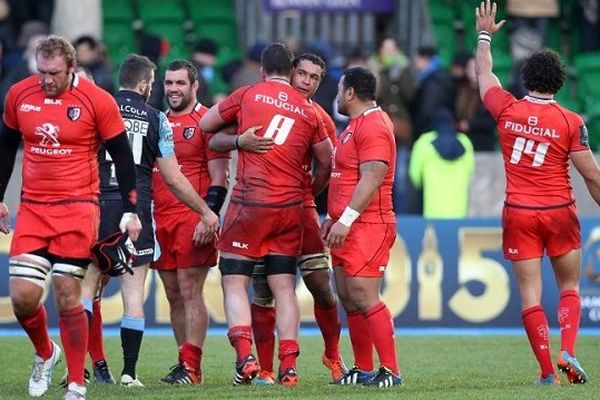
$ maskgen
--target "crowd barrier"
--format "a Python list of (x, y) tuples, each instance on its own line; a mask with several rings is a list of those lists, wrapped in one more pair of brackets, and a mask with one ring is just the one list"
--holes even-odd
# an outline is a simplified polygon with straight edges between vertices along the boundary
[[(500, 219), (428, 220), (418, 217), (398, 216), (397, 240), (393, 247), (382, 290), (383, 296), (395, 320), (396, 327), (493, 328), (521, 327), (519, 298), (515, 280), (509, 264), (502, 256)], [(147, 279), (145, 306), (147, 327), (169, 327), (169, 310), (163, 287), (156, 273), (152, 270)], [(0, 234), (0, 329), (18, 328), (11, 307), (8, 288), (8, 253), (11, 237)], [(582, 314), (581, 327), (600, 328), (600, 283), (593, 282), (583, 276), (581, 282)], [(582, 218), (582, 239), (584, 247), (584, 266), (590, 263), (600, 274), (600, 219)], [(218, 268), (212, 268), (205, 285), (205, 298), (213, 327), (225, 327), (225, 320)], [(104, 323), (108, 326), (118, 326), (122, 313), (119, 287), (114, 278), (105, 292), (102, 309)], [(545, 258), (543, 269), (543, 304), (547, 312), (551, 327), (556, 327), (557, 290), (549, 262)], [(300, 278), (297, 291), (301, 307), (302, 327), (315, 327), (312, 298)], [(57, 317), (51, 295), (46, 291), (50, 327), (58, 327)]]

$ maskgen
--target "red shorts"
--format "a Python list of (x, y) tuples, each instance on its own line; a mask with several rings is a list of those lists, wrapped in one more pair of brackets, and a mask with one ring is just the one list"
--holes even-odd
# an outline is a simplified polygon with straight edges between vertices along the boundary
[(354, 223), (351, 228), (346, 238), (342, 247), (331, 249), (332, 261), (333, 267), (342, 266), (346, 276), (375, 277), (381, 277), (384, 273), (390, 257), (390, 250), (396, 238), (396, 223), (387, 224), (373, 223)]
[(504, 257), (509, 260), (522, 260), (543, 257), (545, 248), (548, 257), (561, 256), (574, 249), (581, 248), (580, 224), (577, 215), (576, 204), (554, 209), (529, 209), (505, 206), (503, 210), (502, 224), (503, 228), (503, 247)]
[(238, 204), (230, 202), (225, 216), (224, 225), (216, 247), (221, 251), (232, 253), (252, 258), (260, 258), (272, 253), (295, 257), (299, 256), (301, 248), (303, 204), (286, 207), (269, 207)]
[(211, 267), (216, 265), (217, 259), (216, 240), (209, 244), (198, 247), (195, 246), (192, 239), (195, 228), (200, 221), (200, 215), (191, 210), (186, 212), (162, 215), (155, 212), (154, 216), (156, 224), (155, 234), (160, 247), (161, 254), (158, 260), (151, 263), (151, 268), (159, 270), (171, 270), (196, 267)]
[(320, 254), (326, 252), (326, 248), (321, 236), (321, 232), (319, 222), (319, 216), (315, 207), (304, 207), (303, 214), (303, 232), (301, 254), (302, 255)]
[(15, 229), (11, 245), (10, 257), (47, 247), (49, 253), (59, 257), (68, 258), (87, 259), (91, 257), (91, 246), (97, 240), (100, 214), (100, 210), (98, 204), (83, 201), (57, 204), (42, 204), (22, 202), (17, 213)]

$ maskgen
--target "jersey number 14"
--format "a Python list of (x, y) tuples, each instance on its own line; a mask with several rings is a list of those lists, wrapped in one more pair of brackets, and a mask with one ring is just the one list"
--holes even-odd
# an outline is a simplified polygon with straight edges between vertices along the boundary
[(510, 161), (510, 163), (515, 164), (519, 163), (523, 154), (524, 153), (533, 156), (532, 166), (537, 167), (541, 166), (544, 162), (545, 156), (549, 148), (550, 144), (545, 142), (537, 142), (531, 139), (526, 139), (522, 137), (517, 137), (513, 146), (513, 149)]

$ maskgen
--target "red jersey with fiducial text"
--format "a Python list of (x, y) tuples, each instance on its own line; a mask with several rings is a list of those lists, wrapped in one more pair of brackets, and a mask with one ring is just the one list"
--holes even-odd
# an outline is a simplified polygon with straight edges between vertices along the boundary
[[(313, 158), (310, 152), (307, 152), (304, 162), (303, 168), (306, 174), (305, 179), (305, 184), (304, 207), (316, 207), (314, 197), (312, 191), (312, 160)], [(322, 120), (328, 136), (334, 144), (336, 140), (336, 128), (332, 119), (322, 107), (316, 102), (312, 101), (312, 104)]]
[(572, 152), (589, 150), (587, 129), (581, 117), (559, 105), (555, 101), (528, 96), (518, 100), (499, 86), (494, 86), (487, 91), (484, 97), (484, 103), (497, 123), (506, 174), (506, 203), (513, 205), (539, 207), (562, 205), (574, 200), (569, 173), (569, 154)]
[(111, 95), (91, 82), (74, 74), (71, 87), (55, 98), (47, 98), (41, 85), (39, 76), (31, 76), (13, 85), (7, 93), (4, 114), (4, 122), (10, 128), (18, 130), (22, 133), (24, 153), (22, 175), (22, 199), (40, 202), (52, 202), (66, 200), (97, 200), (99, 193), (99, 178), (97, 154), (100, 140), (106, 141), (125, 131), (125, 127), (115, 100)]
[[(191, 113), (177, 116), (167, 113), (167, 117), (172, 127), (174, 140), (175, 154), (182, 173), (191, 183), (197, 193), (202, 197), (206, 197), (208, 189), (211, 185), (211, 179), (207, 163), (211, 160), (221, 158), (230, 158), (230, 152), (216, 152), (209, 149), (208, 144), (210, 136), (200, 129), (199, 125), (201, 117), (209, 110), (198, 102)], [(188, 211), (189, 207), (180, 201), (174, 196), (164, 180), (157, 165), (155, 164), (152, 181), (153, 186), (154, 214), (168, 214)]]
[(387, 164), (387, 171), (381, 184), (373, 196), (371, 201), (357, 220), (358, 222), (379, 223), (396, 223), (392, 202), (392, 192), (396, 155), (396, 149), (392, 123), (388, 115), (378, 107), (374, 107), (367, 110), (360, 115), (350, 120), (348, 125), (338, 137), (334, 151), (331, 176), (328, 194), (328, 213), (334, 219), (339, 219), (344, 210), (350, 203), (353, 193), (360, 178), (360, 167), (363, 163), (373, 161), (381, 161)]
[(274, 138), (274, 146), (269, 152), (262, 154), (247, 152), (238, 152), (236, 184), (233, 189), (231, 200), (243, 204), (277, 206), (283, 207), (303, 202), (306, 173), (303, 168), (305, 155), (310, 147), (327, 139), (328, 135), (316, 110), (303, 95), (294, 89), (283, 79), (275, 79), (243, 87), (235, 91), (218, 105), (221, 117), (225, 122), (238, 122), (238, 135), (253, 126), (263, 126), (255, 134)]

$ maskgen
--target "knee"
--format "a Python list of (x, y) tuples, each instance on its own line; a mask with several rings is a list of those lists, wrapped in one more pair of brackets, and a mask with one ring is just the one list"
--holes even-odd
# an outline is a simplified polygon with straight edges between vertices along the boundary
[(71, 291), (58, 289), (56, 295), (56, 305), (59, 312), (67, 311), (76, 307), (81, 304), (81, 296), (77, 293)]
[[(11, 291), (10, 295), (14, 313), (17, 318), (24, 318), (34, 313), (40, 307), (40, 299), (44, 289), (37, 287), (33, 287), (33, 290), (28, 291), (22, 287), (15, 289), (11, 287)], [(39, 289), (40, 293), (36, 293)]]
[(314, 272), (304, 277), (304, 281), (314, 300), (315, 304), (324, 308), (330, 308), (336, 306), (335, 296), (329, 282), (329, 274), (327, 273), (323, 274), (319, 272)]

